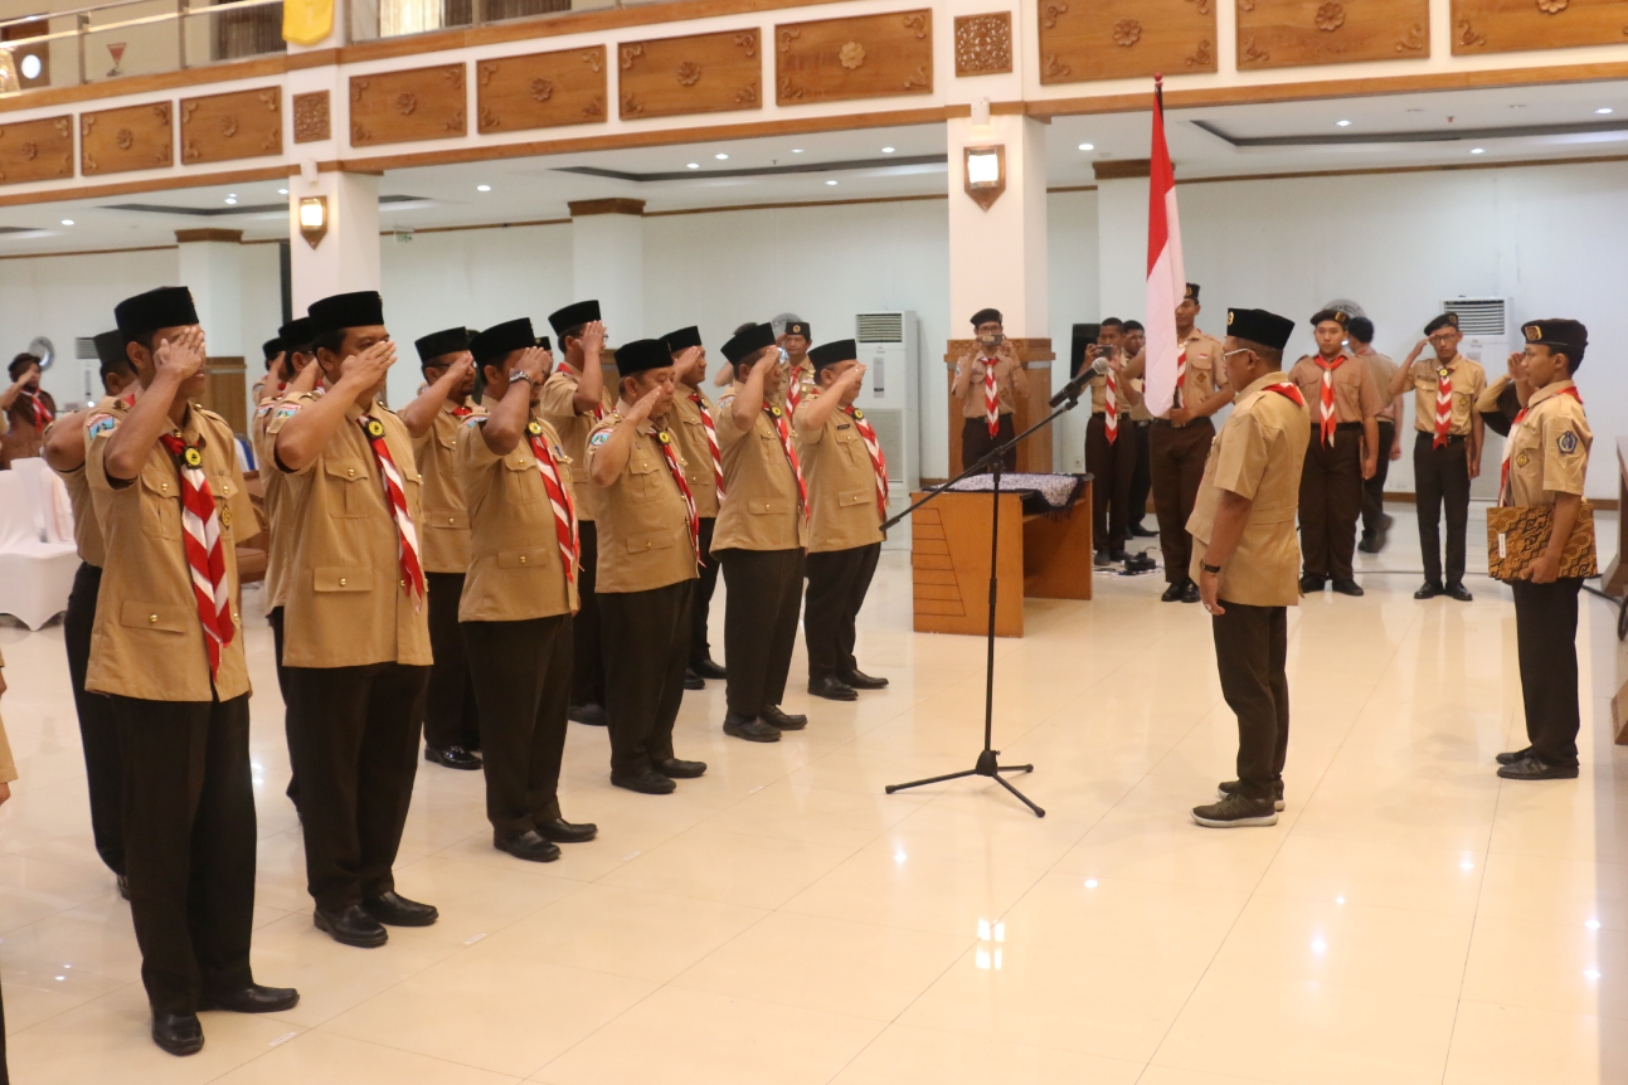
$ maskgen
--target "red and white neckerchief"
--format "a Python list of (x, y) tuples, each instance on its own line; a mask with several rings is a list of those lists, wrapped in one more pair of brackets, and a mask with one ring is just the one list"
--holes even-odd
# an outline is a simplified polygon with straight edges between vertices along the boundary
[(713, 419), (707, 403), (699, 392), (693, 392), (689, 394), (690, 401), (698, 408), (707, 443), (714, 474), (717, 499), (723, 501), (725, 494), (725, 481), (720, 448)]
[(44, 403), (42, 395), (37, 391), (30, 394), (33, 424), (37, 433), (43, 432), (44, 428), (54, 421), (55, 415)]
[(1305, 404), (1304, 397), (1298, 386), (1291, 382), (1284, 382), (1265, 386), (1262, 390), (1277, 393), (1294, 402), (1297, 406), (1304, 408)]
[(1119, 420), (1117, 372), (1110, 364), (1105, 374), (1105, 426), (1106, 438), (1111, 446), (1116, 442)]
[(1438, 388), (1436, 400), (1434, 432), (1432, 448), (1441, 448), (1448, 444), (1452, 407), (1452, 389), (1451, 370), (1445, 366), (1438, 370)]
[(398, 530), (398, 550), (404, 591), (414, 599), (415, 611), (421, 609), (425, 595), (425, 581), (418, 555), (416, 532), (406, 501), (402, 478), (387, 445), (383, 423), (364, 413), (358, 420), (379, 468), (386, 501)]
[(1332, 448), (1337, 422), (1337, 418), (1334, 383), (1334, 371), (1346, 360), (1343, 354), (1338, 356), (1331, 362), (1319, 355), (1315, 359), (1316, 364), (1322, 369), (1320, 408), (1320, 443)]
[[(558, 367), (561, 372), (580, 382), (581, 376), (567, 363), (561, 362)], [(602, 401), (593, 408), (593, 416), (596, 423), (604, 420), (606, 416), (606, 411)]]
[[(1498, 502), (1499, 507), (1506, 506), (1512, 497), (1509, 484), (1509, 462), (1515, 439), (1533, 407), (1528, 406), (1521, 409), (1514, 420), (1506, 437), (1501, 459), (1500, 488)], [(1559, 390), (1556, 395), (1563, 394), (1570, 395), (1581, 404), (1583, 402), (1577, 387), (1573, 385)]]
[(702, 562), (699, 535), (699, 519), (696, 503), (678, 456), (676, 446), (671, 436), (665, 429), (656, 430), (656, 436), (670, 473), (685, 502), (689, 533), (698, 567)]
[(221, 519), (205, 472), (199, 445), (189, 445), (178, 434), (160, 436), (159, 441), (176, 461), (181, 483), (182, 523), (184, 530), (184, 547), (209, 657), (211, 678), (218, 673), (222, 647), (232, 641), (235, 631), (221, 535)]
[(889, 487), (885, 457), (880, 447), (873, 427), (864, 417), (863, 411), (850, 406), (841, 408), (852, 420), (864, 444), (872, 465), (875, 478), (878, 508), (882, 519), (886, 520), (889, 506)]
[(535, 458), (554, 516), (557, 540), (568, 583), (575, 583), (577, 572), (576, 563), (580, 548), (579, 529), (572, 492), (563, 486), (555, 458), (544, 437), (542, 425), (533, 419), (527, 426), (528, 441)]
[(776, 406), (765, 404), (764, 409), (776, 429), (789, 464), (794, 474), (799, 493), (799, 499), (805, 519), (810, 515), (806, 484), (801, 468), (786, 413)]
[(802, 396), (802, 389), (799, 372), (795, 366), (789, 369), (786, 397), (788, 414), (794, 415), (801, 402)]
[(987, 430), (990, 437), (995, 439), (999, 434), (999, 399), (996, 366), (998, 359), (987, 358), (982, 360), (985, 369), (984, 380), (984, 392)]
[(474, 413), (472, 408), (466, 404), (463, 404), (452, 407), (450, 412), (452, 416), (461, 420), (469, 417)]

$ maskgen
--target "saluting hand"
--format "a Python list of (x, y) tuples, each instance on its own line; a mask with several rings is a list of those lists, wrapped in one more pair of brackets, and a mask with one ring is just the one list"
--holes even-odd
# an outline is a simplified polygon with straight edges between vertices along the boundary
[(1524, 358), (1524, 352), (1513, 352), (1506, 361), (1508, 373), (1512, 381), (1521, 381), (1525, 379)]
[(531, 379), (534, 389), (539, 388), (543, 379), (547, 375), (548, 365), (551, 360), (550, 353), (538, 347), (526, 348), (522, 353), (517, 367)]
[(372, 388), (383, 380), (389, 369), (396, 361), (396, 347), (392, 340), (382, 340), (360, 352), (346, 357), (341, 365), (341, 382), (350, 382), (355, 389)]
[(581, 338), (583, 348), (586, 353), (598, 353), (603, 349), (605, 338), (605, 326), (603, 321), (594, 321), (585, 325)]
[(624, 420), (637, 425), (641, 424), (650, 417), (652, 410), (661, 394), (661, 388), (659, 384), (642, 396), (629, 410), (624, 416)]
[(1428, 338), (1424, 338), (1419, 341), (1411, 351), (1408, 356), (1403, 368), (1410, 366), (1417, 360), (1424, 350), (1430, 343)]
[(848, 370), (839, 378), (839, 382), (845, 382), (845, 386), (857, 386), (862, 380), (866, 372), (866, 366), (861, 363), (854, 366)]
[(197, 374), (205, 364), (204, 339), (201, 328), (194, 326), (185, 328), (172, 339), (164, 339), (154, 352), (155, 365), (159, 376), (173, 377), (179, 384)]

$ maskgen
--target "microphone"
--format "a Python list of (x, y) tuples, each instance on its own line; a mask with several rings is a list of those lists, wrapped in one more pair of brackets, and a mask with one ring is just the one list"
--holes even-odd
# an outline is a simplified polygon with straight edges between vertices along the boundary
[(1049, 406), (1054, 409), (1067, 401), (1077, 400), (1091, 380), (1098, 376), (1106, 374), (1108, 370), (1108, 363), (1106, 357), (1100, 355), (1093, 360), (1092, 364), (1084, 369), (1049, 400)]

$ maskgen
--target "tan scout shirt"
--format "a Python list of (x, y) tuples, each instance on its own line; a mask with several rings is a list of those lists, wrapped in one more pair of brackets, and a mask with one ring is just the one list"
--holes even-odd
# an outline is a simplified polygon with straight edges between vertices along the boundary
[(1227, 385), (1227, 373), (1223, 358), (1222, 342), (1194, 327), (1181, 345), (1186, 351), (1186, 364), (1180, 400), (1180, 406), (1196, 408), (1220, 389)]
[(1400, 421), (1400, 411), (1395, 398), (1390, 396), (1389, 390), (1394, 379), (1397, 367), (1392, 359), (1385, 355), (1370, 351), (1359, 356), (1372, 373), (1383, 404), (1376, 417), (1381, 420), (1388, 420), (1395, 423)]
[(1572, 381), (1560, 381), (1533, 392), (1527, 406), (1525, 417), (1509, 436), (1508, 481), (1510, 506), (1521, 507), (1554, 505), (1557, 494), (1582, 495), (1592, 440), (1592, 436), (1582, 402), (1562, 390), (1575, 387)]
[[(402, 584), (397, 526), (388, 505), (373, 452), (358, 420), (364, 412), (353, 403), (346, 408), (345, 420), (313, 462), (300, 471), (287, 473), (289, 505), (299, 513), (287, 525), (294, 538), (284, 585), (285, 666), (331, 668), (391, 662), (424, 666), (432, 663), (425, 604), (408, 595)], [(415, 525), (422, 523), (421, 486), (406, 427), (392, 411), (376, 403), (369, 413), (385, 427), (385, 441), (402, 479), (409, 513)], [(290, 417), (316, 397), (308, 394), (287, 399), (274, 410), (267, 430), (273, 439)]]
[[(1446, 366), (1451, 376), (1451, 402), (1449, 434), (1465, 436), (1470, 434), (1476, 405), (1486, 388), (1486, 375), (1482, 365), (1457, 354)], [(1417, 360), (1408, 375), (1415, 390), (1415, 427), (1418, 432), (1434, 433), (1437, 395), (1442, 365), (1437, 358)]]
[(799, 385), (800, 401), (804, 400), (817, 388), (813, 364), (805, 356), (804, 360), (789, 367), (786, 381), (775, 395), (773, 402), (784, 407), (788, 401), (791, 384), (795, 382)]
[[(1334, 369), (1334, 393), (1337, 423), (1361, 422), (1378, 414), (1385, 402), (1372, 372), (1362, 359), (1346, 353), (1344, 362)], [(1302, 356), (1288, 375), (1299, 387), (1306, 401), (1307, 410), (1315, 414), (1321, 401), (1321, 385), (1324, 368), (1318, 364), (1316, 355)]]
[(1194, 541), (1189, 574), (1195, 582), (1199, 579), (1223, 489), (1253, 500), (1248, 520), (1238, 547), (1219, 573), (1219, 598), (1224, 602), (1258, 606), (1297, 605), (1300, 556), (1296, 525), (1300, 481), (1310, 432), (1310, 416), (1303, 407), (1267, 386), (1285, 381), (1284, 373), (1272, 372), (1255, 381), (1241, 392), (1224, 426), (1212, 442), (1194, 511), (1186, 526)]
[(738, 382), (712, 408), (724, 466), (726, 495), (718, 514), (711, 550), (716, 551), (733, 548), (751, 550), (777, 550), (799, 548), (806, 544), (805, 521), (795, 475), (787, 459), (777, 428), (766, 410), (760, 410), (750, 430), (739, 429), (730, 410), (740, 386)]
[[(488, 416), (484, 413), (465, 418), (459, 428), (456, 455), (457, 474), (468, 503), (471, 557), (459, 608), (459, 621), (522, 621), (576, 612), (580, 605), (574, 574), (567, 578), (553, 508), (528, 436), (507, 455), (500, 458), (488, 447), (481, 430)], [(544, 421), (533, 419), (554, 457), (562, 486), (570, 491), (574, 474), (557, 432)], [(496, 403), (489, 398), (483, 402), (488, 412)]]
[[(594, 413), (577, 415), (573, 401), (580, 376), (562, 364), (545, 382), (538, 406), (542, 417), (560, 436), (566, 453), (574, 463), (584, 463), (586, 438), (597, 424)], [(575, 476), (575, 495), (578, 519), (584, 521), (594, 521), (598, 492), (584, 471)], [(612, 380), (607, 372), (601, 398), (604, 413), (608, 414), (615, 406), (616, 394)]]
[[(961, 368), (952, 386), (951, 397), (961, 401), (961, 413), (964, 418), (982, 419), (986, 417), (984, 394), (984, 383), (987, 365), (990, 360), (975, 352), (963, 356), (958, 364)], [(1006, 416), (1013, 413), (1017, 397), (1027, 390), (1027, 374), (1023, 372), (1015, 355), (1003, 353), (994, 360), (999, 413)]]
[[(18, 777), (13, 756), (4, 727), (3, 722), (0, 722), (0, 783), (9, 783), (15, 781)], [(0, 668), (4, 668), (4, 660), (0, 657)]]
[[(599, 487), (599, 539), (596, 593), (628, 593), (656, 589), (697, 576), (696, 556), (690, 536), (687, 506), (661, 447), (662, 437), (674, 441), (669, 427), (678, 422), (671, 413), (662, 420), (646, 420), (631, 443), (628, 461), (618, 478), (608, 487)], [(623, 403), (593, 430), (588, 440), (586, 474), (591, 474), (593, 459), (622, 417), (619, 411), (630, 406)]]
[(808, 534), (809, 552), (826, 552), (855, 548), (882, 542), (875, 473), (867, 450), (853, 419), (839, 407), (819, 429), (797, 426), (798, 447), (804, 476), (808, 487), (811, 510)]
[(716, 518), (719, 510), (715, 467), (702, 416), (704, 412), (710, 418), (713, 404), (700, 390), (680, 384), (673, 402), (673, 415), (669, 420), (671, 431), (678, 441), (679, 451), (685, 465), (685, 474), (697, 507), (698, 516), (703, 519)]
[[(105, 546), (91, 495), (86, 463), (81, 462), (80, 466), (70, 471), (56, 471), (68, 491), (73, 518), (75, 542), (81, 560), (86, 564), (100, 568), (105, 564)], [(134, 401), (129, 395), (120, 397), (105, 396), (97, 402), (92, 411), (108, 412), (122, 419)], [(47, 428), (47, 435), (57, 423)]]
[(193, 405), (178, 432), (188, 444), (200, 444), (204, 470), (218, 510), (228, 592), (232, 600), (233, 640), (221, 649), (219, 667), (212, 684), (208, 652), (186, 552), (182, 516), (180, 473), (174, 457), (156, 440), (137, 479), (116, 488), (105, 475), (106, 448), (122, 416), (96, 410), (86, 417), (86, 472), (107, 552), (93, 628), (86, 690), (156, 701), (209, 702), (216, 694), (223, 701), (251, 692), (244, 654), (235, 540), (259, 534), (259, 523), (236, 461), (234, 435), (223, 417)]
[[(269, 536), (263, 592), (265, 609), (268, 613), (284, 606), (286, 601), (287, 566), (299, 531), (300, 510), (290, 493), (288, 476), (277, 467), (273, 437), (268, 431), (275, 409), (285, 396), (280, 387), (278, 391), (260, 401), (250, 427), (250, 437), (260, 469), (259, 475)], [(322, 391), (316, 390), (313, 395), (320, 396)]]
[(422, 566), (427, 573), (465, 573), (470, 561), (470, 531), (468, 515), (456, 465), (456, 448), (468, 408), (449, 402), (442, 406), (431, 427), (423, 437), (412, 439), (415, 461), (423, 481), (422, 498), (424, 509), (420, 539)]

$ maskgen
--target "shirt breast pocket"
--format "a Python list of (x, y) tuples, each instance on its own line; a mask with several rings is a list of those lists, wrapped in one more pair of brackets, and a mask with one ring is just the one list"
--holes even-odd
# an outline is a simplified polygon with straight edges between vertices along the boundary
[[(515, 505), (529, 505), (541, 499), (543, 487), (540, 483), (540, 470), (536, 465), (517, 453), (512, 453), (503, 460), (505, 471), (509, 484), (505, 488), (504, 498), (507, 503)], [(527, 473), (539, 475), (538, 485), (532, 485)]]
[(666, 470), (665, 466), (658, 463), (656, 457), (635, 451), (629, 458), (627, 469), (633, 484), (633, 492), (644, 498), (653, 498), (660, 495), (661, 478), (660, 473)]
[(180, 539), (179, 477), (177, 473), (167, 472), (156, 467), (148, 466), (140, 474), (141, 488), (142, 523), (145, 533), (152, 537), (170, 540)]
[(378, 508), (377, 503), (373, 499), (375, 485), (364, 463), (359, 460), (339, 459), (324, 462), (324, 473), (329, 484), (327, 489), (335, 495), (329, 510), (330, 515), (346, 517), (361, 517)]

